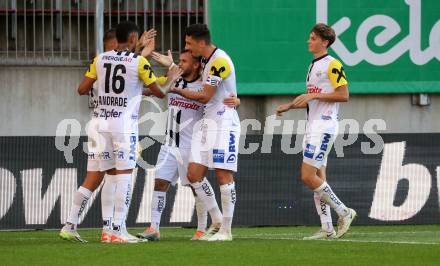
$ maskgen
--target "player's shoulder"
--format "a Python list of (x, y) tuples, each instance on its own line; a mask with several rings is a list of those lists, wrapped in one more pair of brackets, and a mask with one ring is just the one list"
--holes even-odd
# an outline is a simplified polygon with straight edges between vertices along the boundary
[(213, 56), (213, 62), (217, 60), (223, 60), (227, 62), (228, 64), (232, 64), (232, 62), (231, 58), (224, 50), (217, 48)]
[(224, 78), (228, 77), (233, 70), (233, 65), (231, 60), (227, 53), (220, 49), (217, 49), (217, 50), (213, 56), (211, 65), (210, 66), (210, 74), (216, 76), (220, 76), (218, 77)]
[(334, 67), (339, 67), (339, 69), (342, 65), (341, 61), (336, 58), (334, 58), (334, 57), (330, 55), (326, 57), (327, 63), (329, 66), (329, 68)]

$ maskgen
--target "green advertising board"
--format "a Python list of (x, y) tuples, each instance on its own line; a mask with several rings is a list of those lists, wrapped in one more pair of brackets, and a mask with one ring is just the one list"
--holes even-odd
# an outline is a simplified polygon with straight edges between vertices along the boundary
[(328, 53), (341, 60), (345, 68), (351, 93), (440, 93), (440, 0), (313, 0), (276, 0), (272, 1), (262, 0), (209, 0), (208, 5), (208, 22), (212, 32), (214, 43), (224, 50), (228, 52), (235, 64), (239, 94), (295, 94), (304, 92), (306, 72), (312, 58), (307, 49), (307, 41), (310, 30), (316, 22), (323, 22), (332, 26), (337, 34), (337, 39)]

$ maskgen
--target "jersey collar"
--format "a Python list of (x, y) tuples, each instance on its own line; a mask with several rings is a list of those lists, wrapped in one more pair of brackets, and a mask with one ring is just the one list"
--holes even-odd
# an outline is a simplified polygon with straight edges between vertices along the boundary
[(196, 81), (201, 77), (198, 75), (197, 74), (196, 78), (195, 78), (192, 80), (187, 80), (183, 78), (182, 79), (188, 83), (191, 83)]
[(314, 63), (326, 57), (327, 56), (329, 55), (327, 54), (325, 54), (321, 56), (317, 58), (316, 57), (313, 61), (312, 59), (312, 63)]
[(214, 55), (218, 48), (216, 47), (209, 57), (207, 58), (202, 58), (202, 63), (207, 64), (213, 55)]

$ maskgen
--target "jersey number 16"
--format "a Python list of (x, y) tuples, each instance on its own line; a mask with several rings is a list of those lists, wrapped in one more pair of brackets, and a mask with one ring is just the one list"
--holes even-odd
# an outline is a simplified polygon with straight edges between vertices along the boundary
[[(114, 93), (119, 94), (123, 92), (125, 87), (125, 81), (123, 76), (117, 74), (125, 74), (126, 72), (126, 68), (123, 64), (119, 64), (114, 67), (113, 74), (111, 78), (112, 82), (112, 89)], [(112, 66), (114, 66), (110, 63), (106, 63), (103, 65), (106, 70), (105, 81), (105, 93), (110, 93), (109, 82), (110, 84), (110, 78), (112, 70)]]

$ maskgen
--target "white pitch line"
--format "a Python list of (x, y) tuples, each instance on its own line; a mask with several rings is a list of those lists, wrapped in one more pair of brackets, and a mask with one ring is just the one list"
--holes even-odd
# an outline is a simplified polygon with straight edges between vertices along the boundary
[(380, 243), (397, 244), (426, 245), (440, 245), (440, 243), (436, 242), (428, 242), (406, 241), (395, 241), (373, 240), (365, 240), (349, 239), (345, 239), (323, 240), (302, 240), (301, 238), (285, 237), (275, 237), (275, 235), (266, 237), (250, 236), (234, 236), (235, 239), (246, 239), (267, 240), (290, 240), (311, 241), (318, 241), (339, 242), (348, 242), (369, 243)]
[[(399, 231), (371, 232), (359, 232), (353, 231), (355, 232), (350, 231), (349, 234), (352, 235), (374, 235), (403, 234), (417, 234), (421, 233), (432, 234), (440, 234), (440, 231), (403, 231), (399, 232)], [(306, 235), (306, 234), (302, 232), (300, 233), (260, 233), (254, 234), (257, 236), (296, 236), (301, 237)]]

